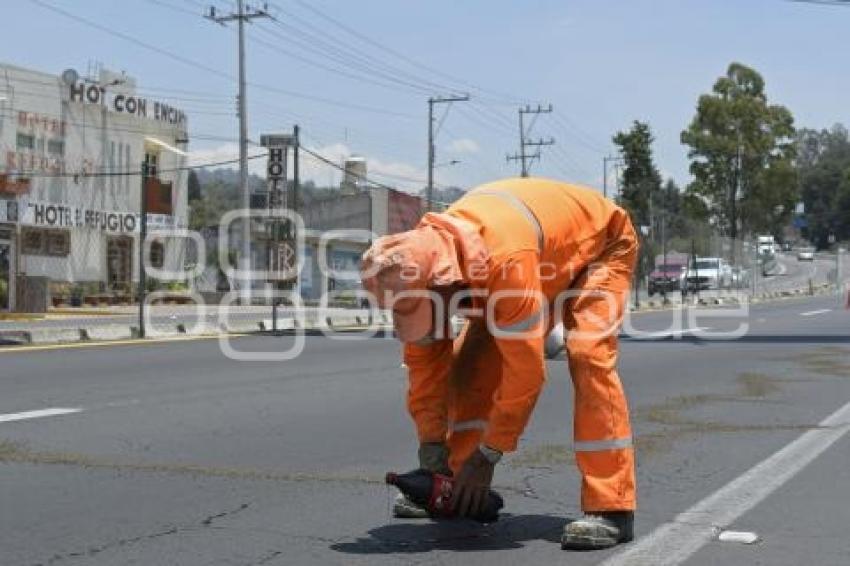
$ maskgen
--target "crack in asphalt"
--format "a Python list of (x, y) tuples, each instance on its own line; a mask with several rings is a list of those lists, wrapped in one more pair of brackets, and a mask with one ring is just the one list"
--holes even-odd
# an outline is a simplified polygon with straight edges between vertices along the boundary
[(173, 463), (131, 462), (101, 458), (84, 454), (60, 452), (30, 450), (24, 443), (4, 440), (0, 439), (0, 463), (18, 463), (40, 465), (54, 465), (96, 469), (157, 473), (237, 479), (289, 482), (316, 482), (370, 484), (381, 485), (385, 483), (384, 478), (376, 476), (344, 476), (294, 472), (290, 473), (248, 468), (234, 468)]
[(196, 523), (191, 523), (180, 526), (172, 526), (168, 528), (137, 536), (123, 538), (96, 546), (91, 546), (84, 550), (70, 552), (63, 554), (55, 554), (46, 561), (33, 564), (32, 566), (47, 566), (66, 560), (87, 557), (92, 557), (106, 551), (181, 533), (195, 531), (198, 527), (205, 528), (209, 526), (216, 520), (242, 512), (249, 507), (251, 503), (243, 503), (238, 508), (210, 515)]

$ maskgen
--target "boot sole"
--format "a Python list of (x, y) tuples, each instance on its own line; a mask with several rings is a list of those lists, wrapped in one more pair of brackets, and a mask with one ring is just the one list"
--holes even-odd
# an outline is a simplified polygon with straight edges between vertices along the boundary
[(633, 541), (631, 537), (625, 537), (618, 540), (614, 540), (606, 538), (586, 537), (572, 537), (569, 541), (561, 540), (561, 548), (564, 550), (601, 550), (613, 547), (619, 544)]

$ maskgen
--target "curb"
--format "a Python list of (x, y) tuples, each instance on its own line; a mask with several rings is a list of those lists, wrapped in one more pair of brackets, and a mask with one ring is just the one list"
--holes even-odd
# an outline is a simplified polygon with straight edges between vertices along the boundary
[[(285, 316), (277, 319), (276, 323), (270, 318), (259, 321), (237, 321), (226, 324), (220, 324), (201, 322), (196, 324), (176, 323), (172, 326), (149, 326), (146, 331), (147, 337), (154, 338), (162, 338), (186, 336), (206, 336), (303, 330), (308, 332), (317, 331), (352, 331), (374, 329), (383, 329), (392, 320), (387, 312), (370, 313), (364, 310), (353, 314), (334, 314), (321, 318), (312, 313), (301, 321), (291, 316)], [(84, 342), (106, 342), (139, 338), (138, 326), (116, 325), (88, 326), (77, 328), (52, 328), (25, 330), (0, 330), (0, 345), (11, 346), (61, 344), (70, 344)]]

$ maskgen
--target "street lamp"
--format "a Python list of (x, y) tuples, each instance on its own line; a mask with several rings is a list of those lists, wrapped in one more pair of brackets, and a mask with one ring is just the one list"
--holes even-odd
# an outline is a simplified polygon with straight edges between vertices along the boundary
[(460, 160), (451, 160), (449, 161), (437, 164), (434, 165), (434, 168), (448, 167), (456, 165), (462, 163)]

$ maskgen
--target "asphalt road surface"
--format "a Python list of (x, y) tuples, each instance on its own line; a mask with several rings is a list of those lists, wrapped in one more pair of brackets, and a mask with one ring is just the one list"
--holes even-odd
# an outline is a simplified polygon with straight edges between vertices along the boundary
[[(622, 340), (621, 375), (631, 400), (638, 455), (639, 506), (636, 542), (602, 553), (563, 552), (557, 542), (564, 522), (579, 515), (577, 475), (571, 450), (571, 387), (564, 359), (548, 362), (549, 380), (519, 451), (500, 462), (494, 482), (507, 501), (502, 520), (486, 527), (464, 521), (438, 522), (393, 519), (388, 512), (392, 491), (380, 483), (385, 471), (414, 468), (416, 448), (412, 426), (404, 410), (405, 380), (397, 344), (391, 339), (350, 334), (306, 337), (302, 355), (287, 361), (236, 361), (223, 355), (218, 339), (0, 351), (0, 565), (76, 565), (487, 564), (696, 564), (845, 565), (850, 555), (850, 433), (850, 314), (834, 296), (753, 305), (746, 314), (733, 309), (645, 313), (630, 317)], [(294, 345), (293, 336), (234, 337), (229, 344), (241, 352), (280, 354)], [(714, 527), (757, 533), (762, 542), (750, 545), (713, 540)]]

